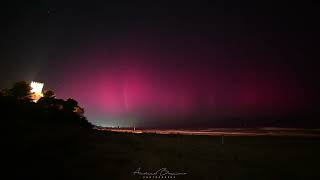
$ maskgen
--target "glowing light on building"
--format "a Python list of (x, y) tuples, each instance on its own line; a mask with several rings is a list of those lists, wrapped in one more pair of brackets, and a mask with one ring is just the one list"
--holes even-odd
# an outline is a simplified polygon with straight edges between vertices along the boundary
[(32, 97), (33, 101), (36, 102), (42, 97), (43, 97), (42, 88), (43, 90), (44, 83), (41, 83), (32, 81), (30, 85), (31, 89)]

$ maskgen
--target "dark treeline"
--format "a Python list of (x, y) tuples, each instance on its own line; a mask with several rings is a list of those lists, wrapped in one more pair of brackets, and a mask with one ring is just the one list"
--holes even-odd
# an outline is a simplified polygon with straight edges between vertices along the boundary
[(54, 92), (50, 90), (46, 90), (41, 98), (35, 103), (32, 98), (33, 94), (30, 92), (31, 88), (29, 84), (25, 81), (21, 81), (14, 84), (12, 88), (6, 89), (1, 90), (0, 97), (0, 102), (1, 110), (3, 111), (2, 116), (10, 119), (2, 121), (5, 126), (19, 128), (20, 123), (27, 124), (49, 122), (57, 122), (69, 124), (73, 124), (76, 126), (86, 127), (89, 128), (93, 126), (89, 123), (84, 115), (84, 109), (79, 106), (77, 101), (70, 98), (66, 100), (56, 98)]
[(65, 177), (65, 167), (63, 166), (66, 157), (71, 158), (81, 149), (83, 149), (88, 139), (92, 133), (92, 126), (83, 115), (84, 111), (75, 100), (71, 99), (64, 100), (56, 98), (53, 91), (45, 91), (43, 97), (36, 102), (33, 102), (29, 84), (25, 82), (19, 82), (14, 84), (11, 88), (1, 90), (0, 97), (1, 120), (2, 146), (4, 151), (2, 161), (6, 168), (4, 172), (9, 174), (10, 179), (20, 178), (31, 178), (40, 177), (47, 180), (50, 176), (58, 178)]

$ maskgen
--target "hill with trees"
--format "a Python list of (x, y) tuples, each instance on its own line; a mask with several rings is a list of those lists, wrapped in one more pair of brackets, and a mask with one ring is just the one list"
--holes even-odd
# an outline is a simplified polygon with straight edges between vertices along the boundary
[[(73, 156), (73, 153), (79, 152), (87, 142), (90, 135), (94, 134), (93, 125), (88, 121), (84, 115), (84, 109), (79, 106), (77, 101), (70, 98), (66, 100), (56, 98), (54, 92), (50, 90), (45, 91), (43, 97), (36, 102), (33, 102), (30, 86), (26, 81), (16, 82), (11, 88), (0, 90), (0, 97), (1, 121), (1, 131), (3, 140), (2, 145), (4, 152), (3, 162), (6, 166), (5, 172), (12, 177), (32, 177), (41, 176), (52, 173), (52, 170), (61, 169), (60, 174), (63, 170), (61, 164), (63, 164), (63, 159), (67, 156)], [(21, 173), (16, 173), (18, 171)]]

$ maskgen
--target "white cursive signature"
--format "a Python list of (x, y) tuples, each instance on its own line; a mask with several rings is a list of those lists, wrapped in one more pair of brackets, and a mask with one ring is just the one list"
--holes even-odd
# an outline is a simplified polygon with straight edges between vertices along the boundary
[(171, 172), (166, 168), (162, 168), (154, 172), (141, 172), (141, 168), (138, 168), (137, 170), (133, 172), (134, 175), (147, 176), (172, 176), (185, 175), (188, 173), (175, 172)]

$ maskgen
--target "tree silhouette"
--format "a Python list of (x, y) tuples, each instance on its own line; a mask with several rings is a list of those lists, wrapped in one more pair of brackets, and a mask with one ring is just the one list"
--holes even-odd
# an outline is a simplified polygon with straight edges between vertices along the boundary
[(54, 91), (50, 90), (46, 90), (45, 92), (44, 90), (43, 97), (46, 98), (55, 98), (55, 94)]
[(71, 98), (69, 98), (64, 102), (63, 109), (66, 111), (72, 112), (74, 111), (77, 106), (78, 108), (78, 102), (75, 100)]
[(22, 81), (14, 83), (13, 87), (8, 91), (9, 96), (11, 96), (18, 100), (24, 100), (31, 101), (32, 99), (31, 94), (32, 96), (31, 89), (31, 88), (29, 84), (25, 81)]
[[(14, 126), (15, 127), (22, 127), (28, 124), (33, 125), (38, 125), (38, 122), (44, 123), (48, 123), (52, 126), (51, 122), (55, 122), (63, 127), (70, 123), (78, 124), (82, 127), (88, 128), (92, 128), (93, 126), (86, 118), (84, 115), (84, 109), (79, 106), (77, 101), (70, 98), (66, 100), (56, 98), (53, 90), (49, 90), (45, 91), (43, 96), (35, 103), (32, 100), (31, 85), (24, 81), (22, 81), (14, 84), (12, 88), (8, 89), (4, 89), (0, 90), (0, 107), (5, 113), (4, 117), (9, 116), (14, 121), (5, 121), (6, 125), (2, 127)], [(23, 122), (28, 122), (27, 124)]]

